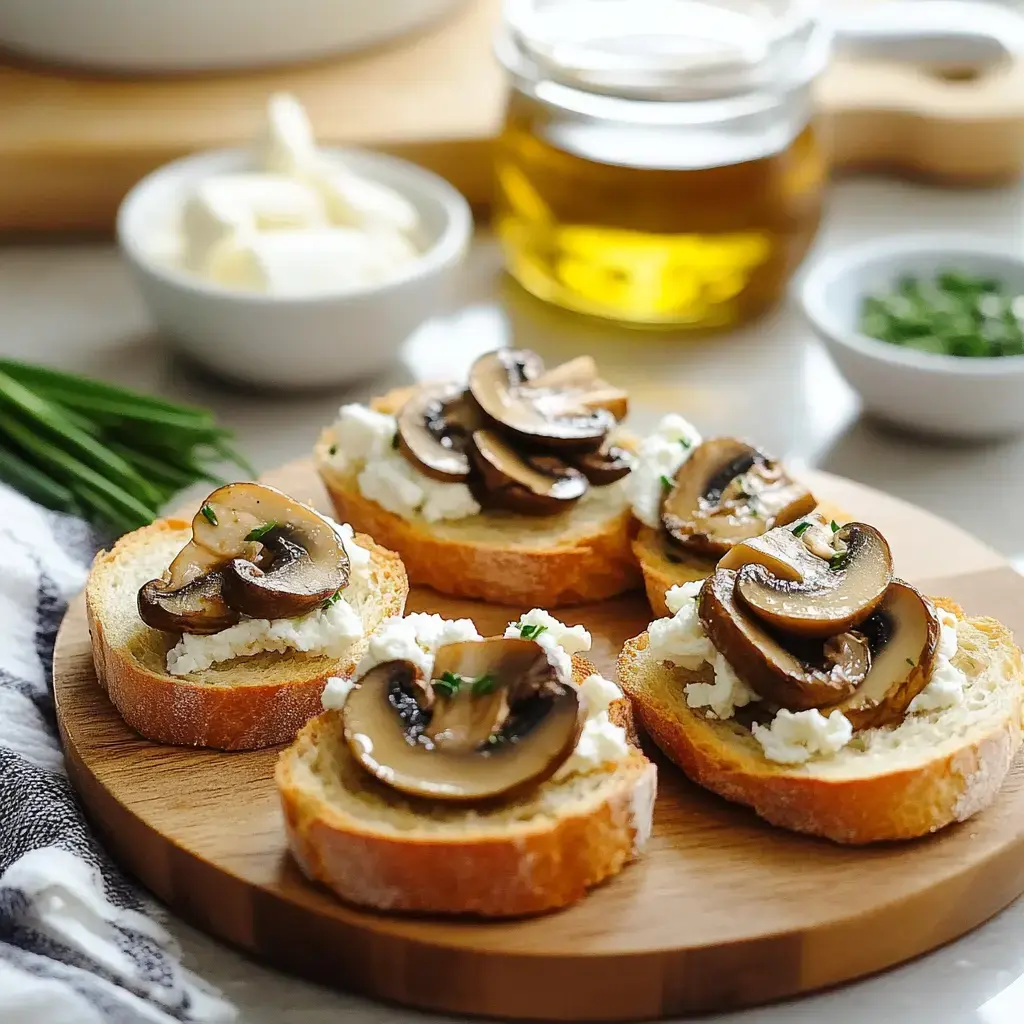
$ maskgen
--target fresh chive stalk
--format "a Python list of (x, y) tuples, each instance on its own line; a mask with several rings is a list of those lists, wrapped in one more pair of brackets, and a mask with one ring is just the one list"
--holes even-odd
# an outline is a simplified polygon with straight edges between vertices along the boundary
[(219, 485), (226, 481), (214, 471), (218, 463), (232, 462), (250, 476), (257, 475), (248, 461), (231, 446), (231, 432), (217, 425), (209, 411), (143, 395), (107, 383), (9, 359), (0, 359), (0, 480), (48, 508), (86, 516), (97, 525), (119, 531), (129, 531), (156, 519), (161, 507), (182, 489), (202, 480)]

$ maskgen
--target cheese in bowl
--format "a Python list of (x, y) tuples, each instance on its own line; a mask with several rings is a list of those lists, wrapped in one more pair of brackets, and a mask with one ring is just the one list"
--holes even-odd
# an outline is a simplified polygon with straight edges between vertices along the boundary
[(356, 149), (318, 148), (303, 109), (289, 96), (271, 98), (265, 127), (255, 147), (209, 151), (165, 165), (137, 184), (121, 205), (117, 223), (118, 240), (159, 331), (189, 357), (226, 378), (267, 388), (323, 387), (351, 381), (382, 371), (395, 361), (400, 344), (427, 319), (441, 311), (449, 276), (467, 251), (473, 219), (465, 199), (439, 176), (398, 158)]

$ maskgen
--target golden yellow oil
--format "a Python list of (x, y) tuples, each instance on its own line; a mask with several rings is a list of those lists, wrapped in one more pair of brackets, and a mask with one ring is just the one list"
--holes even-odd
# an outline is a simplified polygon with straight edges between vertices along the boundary
[(559, 132), (526, 101), (518, 102), (514, 93), (496, 155), (497, 192), (494, 218), (511, 274), (532, 294), (568, 309), (635, 324), (717, 329), (745, 323), (778, 302), (818, 228), (826, 170), (813, 128), (807, 127), (778, 151), (727, 163), (730, 147), (710, 145), (702, 154), (700, 137), (680, 158), (679, 145), (664, 144), (671, 132), (618, 131), (612, 126), (592, 125)]

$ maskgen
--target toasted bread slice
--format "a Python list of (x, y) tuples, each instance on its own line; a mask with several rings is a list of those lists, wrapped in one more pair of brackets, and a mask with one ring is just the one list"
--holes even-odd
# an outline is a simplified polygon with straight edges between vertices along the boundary
[[(97, 679), (127, 723), (145, 737), (165, 743), (232, 750), (255, 749), (291, 740), (299, 728), (320, 710), (320, 697), (326, 677), (351, 673), (365, 649), (364, 640), (355, 644), (344, 661), (315, 654), (267, 652), (219, 663), (200, 673), (174, 677), (166, 671), (166, 655), (180, 637), (150, 628), (139, 619), (136, 603), (137, 590), (145, 581), (159, 577), (192, 534), (189, 522), (165, 518), (125, 536), (108, 552), (99, 552), (86, 585), (87, 612)], [(400, 558), (359, 534), (356, 542), (371, 552), (370, 584), (352, 585), (345, 592), (361, 614), (367, 635), (386, 617), (402, 614), (409, 585)]]
[(626, 643), (619, 662), (619, 683), (629, 695), (642, 724), (663, 752), (694, 781), (734, 802), (745, 804), (770, 823), (852, 845), (922, 836), (973, 815), (993, 802), (1021, 743), (1024, 706), (1024, 666), (1011, 632), (994, 619), (964, 619), (962, 609), (942, 598), (934, 603), (958, 616), (959, 651), (954, 662), (969, 678), (964, 700), (953, 708), (909, 716), (896, 727), (871, 729), (858, 733), (851, 744), (834, 756), (797, 766), (768, 761), (749, 729), (734, 721), (709, 720), (687, 706), (684, 689), (686, 683), (711, 680), (705, 672), (691, 672), (658, 662), (648, 654), (646, 633)]
[[(640, 566), (649, 603), (656, 617), (664, 617), (670, 614), (664, 599), (667, 591), (675, 586), (704, 579), (714, 571), (715, 561), (690, 555), (681, 550), (670, 549), (666, 544), (660, 531), (642, 525), (634, 538), (632, 546), (634, 555)], [(849, 521), (849, 515), (837, 507), (827, 502), (821, 502), (816, 510), (826, 518), (842, 523)]]
[[(638, 855), (651, 831), (657, 769), (635, 748), (627, 761), (588, 773), (549, 780), (521, 800), (470, 809), (403, 796), (368, 775), (353, 758), (344, 740), (341, 711), (328, 711), (309, 723), (279, 758), (276, 773), (291, 850), (306, 875), (325, 884), (349, 902), (382, 910), (503, 917), (527, 915), (562, 907), (581, 898), (587, 890), (614, 875)], [(611, 717), (633, 735), (628, 702), (623, 699), (610, 708)], [(573, 660), (577, 682), (589, 675), (593, 667), (577, 656)]]
[[(323, 432), (315, 449), (315, 464), (333, 502), (337, 518), (370, 535), (401, 555), (412, 583), (425, 585), (447, 595), (535, 607), (551, 608), (606, 599), (640, 586), (640, 573), (630, 549), (634, 526), (622, 483), (594, 488), (569, 511), (555, 516), (533, 517), (492, 510), (463, 520), (429, 523), (422, 519), (406, 520), (361, 495), (355, 473), (339, 471), (332, 463), (328, 452), (335, 439), (330, 428)], [(410, 393), (410, 389), (398, 389), (372, 403), (379, 412), (396, 413)]]

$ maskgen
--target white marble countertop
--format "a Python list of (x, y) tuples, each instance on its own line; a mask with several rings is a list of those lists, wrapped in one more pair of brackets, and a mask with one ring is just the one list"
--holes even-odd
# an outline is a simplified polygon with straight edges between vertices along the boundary
[[(1013, 559), (1024, 554), (1019, 528), (1024, 474), (1024, 438), (976, 447), (920, 441), (883, 430), (859, 418), (856, 398), (840, 379), (792, 304), (746, 331), (702, 341), (666, 334), (632, 333), (563, 316), (526, 297), (503, 277), (494, 243), (482, 238), (473, 251), (445, 318), (425, 327), (408, 345), (407, 362), (386, 379), (310, 396), (258, 396), (224, 387), (179, 362), (153, 337), (125, 270), (112, 248), (93, 244), (42, 244), (0, 248), (0, 353), (47, 362), (214, 407), (261, 469), (301, 455), (341, 401), (358, 399), (417, 374), (457, 373), (478, 353), (510, 339), (552, 358), (591, 350), (611, 378), (629, 387), (641, 429), (662, 412), (678, 407), (708, 434), (726, 431), (750, 435), (777, 454), (868, 483), (930, 509), (976, 534)], [(931, 1024), (1020, 1024), (1024, 1019), (1024, 901), (1020, 901), (987, 925), (934, 954), (870, 980), (795, 1002), (713, 1018), (743, 1024), (825, 1021), (847, 1024), (927, 1021)], [(1024, 246), (1024, 188), (954, 193), (877, 180), (859, 180), (837, 185), (819, 248), (902, 230), (976, 231), (999, 243)], [(292, 979), (256, 964), (172, 919), (190, 964), (238, 1004), (245, 1024), (312, 1024), (343, 1019), (354, 1024), (391, 1024), (439, 1018), (382, 1006)]]

